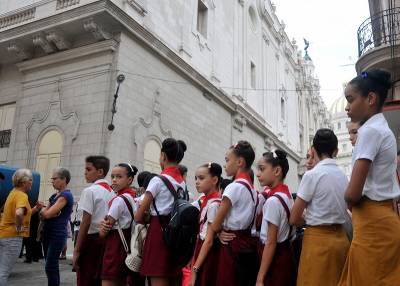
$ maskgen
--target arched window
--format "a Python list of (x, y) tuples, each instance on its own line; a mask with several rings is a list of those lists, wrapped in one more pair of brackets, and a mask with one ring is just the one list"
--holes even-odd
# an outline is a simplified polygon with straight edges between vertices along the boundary
[(41, 177), (39, 197), (39, 200), (44, 201), (48, 201), (49, 197), (55, 192), (52, 186), (51, 179), (53, 169), (60, 165), (60, 160), (63, 147), (63, 141), (62, 136), (59, 132), (55, 130), (51, 130), (46, 133), (41, 139), (38, 146), (38, 150), (36, 160), (36, 170), (40, 173)]
[(154, 139), (150, 139), (145, 145), (144, 150), (144, 170), (150, 172), (159, 174), (161, 171), (159, 160), (160, 156), (161, 148), (160, 144), (155, 140)]

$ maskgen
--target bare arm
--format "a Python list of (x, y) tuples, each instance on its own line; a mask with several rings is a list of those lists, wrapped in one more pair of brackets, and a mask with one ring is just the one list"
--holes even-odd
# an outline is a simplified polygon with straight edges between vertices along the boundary
[(216, 233), (220, 232), (222, 228), (222, 224), (224, 220), (229, 212), (231, 210), (232, 206), (230, 199), (226, 197), (223, 197), (222, 201), (218, 210), (216, 214), (216, 216), (213, 222), (210, 226), (210, 228), (212, 228), (214, 233)]
[(267, 240), (263, 251), (262, 258), (259, 271), (257, 277), (257, 285), (264, 285), (264, 281), (267, 274), (270, 266), (272, 262), (275, 252), (277, 244), (278, 227), (272, 223), (268, 222), (268, 231)]
[(371, 163), (371, 161), (366, 159), (359, 159), (355, 162), (348, 187), (345, 193), (345, 199), (347, 203), (351, 206), (357, 204), (360, 200), (362, 196), (362, 193), (366, 179), (367, 178)]
[(146, 213), (149, 211), (151, 203), (152, 203), (153, 199), (153, 197), (151, 193), (146, 191), (143, 199), (138, 210), (137, 211), (134, 216), (136, 222), (139, 223), (143, 223), (145, 218)]
[(294, 225), (298, 227), (301, 227), (305, 225), (305, 221), (303, 215), (305, 209), (307, 204), (304, 200), (299, 197), (297, 197), (295, 201), (294, 205), (291, 211), (290, 220), (290, 224)]
[(114, 218), (108, 215), (107, 215), (105, 219), (101, 222), (100, 232), (99, 233), (100, 237), (105, 237), (112, 228), (114, 225), (116, 221)]
[(64, 208), (67, 203), (67, 200), (63, 197), (59, 197), (55, 203), (55, 204), (50, 207), (48, 207), (40, 212), (41, 217), (44, 219), (48, 219), (56, 217), (60, 214), (62, 209)]
[(15, 221), (16, 219), (16, 226), (17, 230), (21, 230), (22, 225), (24, 216), (25, 216), (26, 210), (26, 208), (17, 208), (15, 214), (16, 216)]

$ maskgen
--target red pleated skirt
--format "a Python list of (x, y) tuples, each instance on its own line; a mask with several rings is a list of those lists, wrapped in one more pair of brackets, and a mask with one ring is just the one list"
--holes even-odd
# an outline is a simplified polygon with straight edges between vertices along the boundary
[[(125, 259), (127, 254), (124, 248), (119, 234), (117, 230), (111, 230), (106, 237), (105, 248), (103, 257), (102, 268), (101, 276), (102, 280), (125, 280), (130, 272), (125, 263)], [(131, 229), (124, 229), (123, 232), (126, 240), (129, 245), (131, 234)]]
[(243, 230), (241, 231), (231, 231), (236, 234), (236, 238), (227, 245), (221, 244), (218, 253), (217, 277), (216, 281), (216, 285), (221, 286), (239, 286), (237, 279), (235, 261), (239, 255), (240, 251), (247, 249), (252, 249), (257, 250), (257, 245), (258, 237), (252, 237), (250, 231)]
[[(206, 258), (203, 263), (197, 276), (195, 286), (217, 286), (217, 276), (218, 258), (220, 246), (219, 240), (215, 239), (212, 247)], [(196, 246), (194, 253), (193, 264), (194, 264), (199, 254), (204, 241), (198, 238)]]
[(79, 270), (77, 270), (77, 286), (101, 286), (101, 270), (104, 248), (105, 240), (99, 237), (98, 233), (94, 234), (88, 234), (82, 246), (81, 253), (77, 263), (79, 267)]
[[(169, 249), (166, 245), (163, 238), (163, 233), (159, 219), (157, 216), (151, 216), (150, 223), (148, 230), (146, 239), (144, 245), (143, 259), (141, 268), (140, 273), (142, 276), (155, 277), (164, 277), (171, 278), (182, 277), (182, 268), (176, 265), (175, 264)], [(162, 220), (166, 222), (169, 221), (169, 217), (165, 216), (162, 216)]]
[[(287, 240), (281, 243), (277, 243), (274, 256), (268, 272), (266, 277), (264, 281), (264, 285), (273, 286), (295, 286), (297, 278), (297, 267), (296, 265), (292, 247), (290, 242), (291, 241)], [(261, 263), (264, 248), (264, 244), (259, 241), (258, 245), (258, 249), (259, 259)]]

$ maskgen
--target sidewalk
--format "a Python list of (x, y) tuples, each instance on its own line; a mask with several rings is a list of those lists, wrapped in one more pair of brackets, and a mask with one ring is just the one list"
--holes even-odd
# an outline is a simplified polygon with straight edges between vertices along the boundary
[[(23, 263), (24, 259), (18, 259), (18, 260), (10, 276), (9, 281), (9, 286), (40, 286), (47, 285), (47, 279), (44, 268), (44, 261), (43, 259), (38, 262), (32, 262), (31, 264)], [(60, 260), (60, 277), (61, 285), (65, 286), (69, 286), (76, 285), (76, 274), (71, 271), (72, 267), (70, 264), (71, 260)]]

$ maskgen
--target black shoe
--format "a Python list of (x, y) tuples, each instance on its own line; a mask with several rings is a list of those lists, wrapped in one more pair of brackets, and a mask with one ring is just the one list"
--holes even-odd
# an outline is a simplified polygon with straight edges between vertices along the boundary
[(28, 264), (32, 263), (32, 260), (28, 260), (26, 259), (25, 258), (24, 263), (30, 263)]

